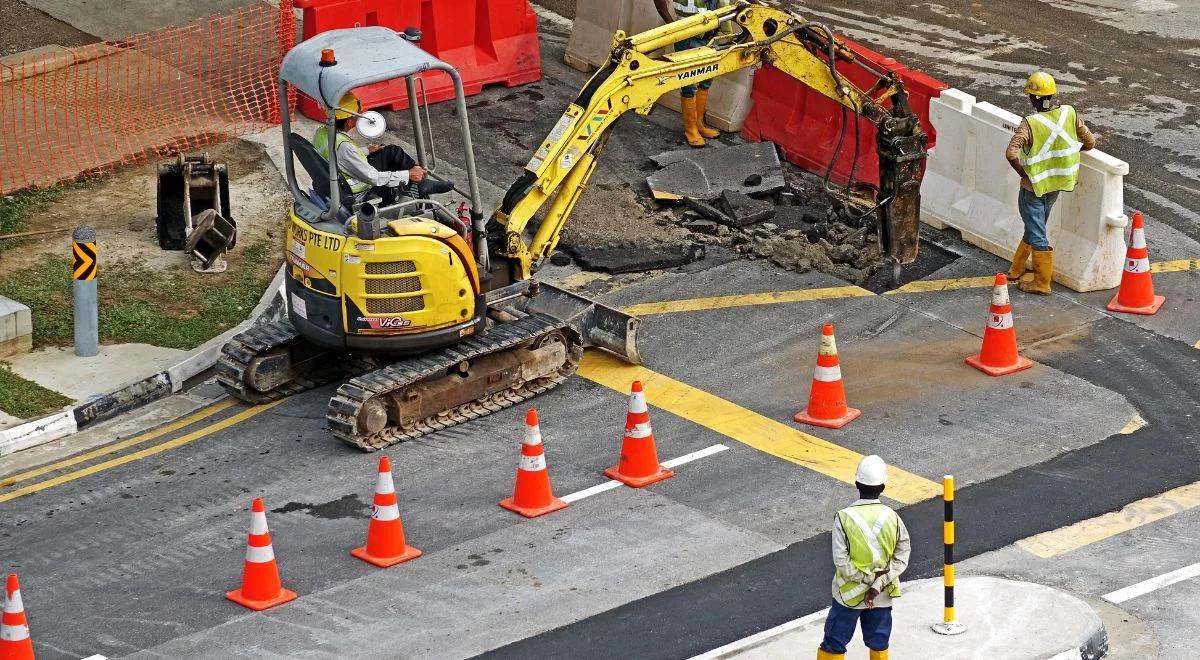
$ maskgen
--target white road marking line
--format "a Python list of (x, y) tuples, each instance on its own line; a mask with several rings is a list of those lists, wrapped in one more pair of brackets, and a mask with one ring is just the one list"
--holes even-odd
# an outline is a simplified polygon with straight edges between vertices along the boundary
[(694, 657), (689, 660), (714, 660), (732, 652), (747, 648), (757, 644), (762, 641), (772, 638), (817, 620), (824, 619), (830, 609), (827, 608), (763, 631)]
[[(672, 468), (727, 450), (729, 448), (722, 444), (718, 444), (663, 462), (663, 467)], [(611, 480), (592, 487), (560, 497), (565, 502), (570, 503), (610, 490), (622, 487), (622, 482)]]
[(1119, 604), (1157, 590), (1195, 577), (1200, 576), (1200, 562), (1149, 579), (1104, 595), (1102, 598), (1115, 604)]

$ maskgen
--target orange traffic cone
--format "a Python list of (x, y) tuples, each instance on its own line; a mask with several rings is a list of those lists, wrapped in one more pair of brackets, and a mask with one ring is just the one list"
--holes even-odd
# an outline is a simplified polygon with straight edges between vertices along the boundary
[(407, 544), (402, 522), (400, 518), (389, 457), (384, 456), (379, 459), (377, 482), (374, 496), (372, 513), (369, 523), (365, 545), (351, 550), (352, 555), (364, 561), (380, 567), (389, 567), (421, 556), (422, 551)]
[(0, 620), (0, 660), (33, 660), (35, 656), (29, 628), (23, 607), (17, 575), (13, 573), (8, 573), (2, 614)]
[(862, 414), (860, 410), (848, 407), (839, 362), (833, 323), (826, 323), (823, 328), (815, 372), (811, 387), (808, 406), (794, 416), (795, 421), (820, 427), (837, 429), (842, 427)]
[(1119, 291), (1107, 305), (1109, 311), (1146, 315), (1154, 315), (1166, 300), (1164, 296), (1155, 295), (1153, 285), (1144, 230), (1144, 220), (1141, 212), (1134, 212), (1130, 241)]
[(499, 502), (500, 506), (529, 518), (540, 516), (565, 508), (568, 504), (553, 495), (544, 453), (536, 410), (530, 409), (526, 413), (525, 436), (521, 449), (521, 458), (517, 470), (513, 496)]
[(981, 352), (965, 360), (966, 363), (991, 376), (1001, 376), (1017, 372), (1032, 367), (1032, 361), (1019, 356), (1015, 330), (1008, 291), (1006, 273), (997, 273), (995, 280), (987, 325), (984, 332)]
[(642, 383), (635, 380), (632, 385), (623, 441), (618, 465), (606, 469), (603, 474), (632, 487), (639, 488), (668, 478), (674, 475), (673, 471), (664, 467), (659, 463)]
[(282, 587), (267, 525), (263, 500), (255, 497), (252, 504), (250, 527), (241, 588), (226, 593), (228, 599), (249, 609), (259, 611), (291, 601), (297, 597), (296, 593)]

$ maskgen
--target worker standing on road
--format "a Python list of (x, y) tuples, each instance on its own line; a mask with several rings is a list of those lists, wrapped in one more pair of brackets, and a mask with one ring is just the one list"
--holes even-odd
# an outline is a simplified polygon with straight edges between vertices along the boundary
[[(447, 192), (453, 188), (451, 183), (426, 179), (426, 171), (399, 145), (370, 145), (366, 153), (353, 141), (351, 134), (355, 128), (358, 114), (362, 113), (361, 101), (349, 92), (341, 99), (335, 112), (337, 165), (340, 172), (346, 179), (353, 194), (360, 201), (370, 193), (380, 197), (383, 206), (395, 203), (399, 194), (410, 182), (417, 184), (420, 197)], [(323, 124), (314, 132), (313, 145), (318, 153), (328, 161), (330, 155), (327, 129)]]
[(843, 656), (860, 620), (864, 642), (870, 650), (870, 660), (887, 660), (892, 623), (891, 599), (901, 596), (899, 577), (907, 567), (910, 554), (910, 541), (907, 529), (898, 515), (878, 500), (887, 482), (887, 466), (879, 456), (871, 455), (860, 460), (855, 478), (860, 499), (836, 514), (832, 536), (832, 551), (835, 568), (832, 591), (833, 601), (824, 627), (824, 638), (817, 652), (817, 660), (840, 660)]
[[(1022, 291), (1044, 295), (1050, 295), (1053, 270), (1053, 252), (1048, 242), (1046, 228), (1049, 216), (1060, 192), (1071, 192), (1076, 186), (1080, 161), (1079, 151), (1095, 148), (1095, 138), (1071, 105), (1058, 105), (1055, 99), (1056, 82), (1050, 74), (1038, 71), (1029, 76), (1025, 89), (1036, 112), (1023, 119), (1006, 149), (1006, 158), (1020, 177), (1019, 208), (1025, 230), (1008, 275), (1010, 281), (1019, 281), (1018, 286)], [(1026, 262), (1033, 255), (1033, 279), (1021, 280)]]
[[(697, 148), (705, 146), (705, 138), (718, 138), (721, 132), (705, 123), (705, 117), (709, 93), (712, 83), (712, 78), (681, 88), (681, 112), (683, 120), (685, 141), (691, 146)], [(671, 13), (672, 4), (678, 19), (683, 19), (703, 11), (716, 9), (720, 6), (728, 4), (728, 0), (654, 0), (655, 7), (665, 23), (670, 23), (677, 19)], [(717, 29), (708, 33), (679, 42), (676, 46), (676, 50), (684, 50), (703, 46), (716, 35)]]

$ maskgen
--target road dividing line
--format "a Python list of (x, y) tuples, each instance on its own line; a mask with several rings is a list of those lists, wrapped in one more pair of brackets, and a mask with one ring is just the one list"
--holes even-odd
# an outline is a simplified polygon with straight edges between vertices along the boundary
[(148, 432), (118, 442), (105, 445), (65, 459), (7, 477), (0, 477), (0, 488), (8, 487), (29, 479), (146, 442), (183, 428), (231, 407), (238, 402), (229, 397), (179, 419)]
[(1041, 558), (1052, 558), (1185, 511), (1200, 506), (1200, 481), (1170, 490), (1158, 495), (1131, 503), (1120, 510), (1017, 541), (1016, 545)]
[(995, 285), (995, 275), (979, 277), (970, 277), (934, 280), (919, 280), (911, 282), (900, 287), (886, 292), (887, 295), (934, 292), (971, 288), (978, 288), (991, 287)]
[(1128, 435), (1133, 433), (1148, 425), (1148, 422), (1139, 414), (1135, 414), (1131, 419), (1119, 432), (1119, 434)]
[(1172, 260), (1170, 261), (1156, 262), (1151, 264), (1151, 273), (1182, 272), (1196, 270), (1200, 270), (1200, 260)]
[[(727, 445), (717, 444), (704, 449), (694, 452), (663, 462), (662, 465), (667, 468), (672, 468), (727, 450)], [(563, 501), (570, 503), (604, 492), (624, 486), (620, 481), (611, 480), (604, 483), (561, 497)]]
[(1119, 604), (1157, 590), (1195, 577), (1200, 576), (1200, 562), (1135, 584), (1106, 594), (1101, 597), (1115, 604)]
[[(582, 377), (619, 392), (627, 394), (632, 380), (641, 380), (645, 386), (647, 402), (651, 405), (691, 421), (761, 451), (852, 485), (853, 475), (863, 455), (759, 414), (741, 406), (641, 366), (628, 364), (611, 355), (598, 351), (586, 351), (577, 374)], [(942, 496), (941, 485), (891, 465), (888, 497), (906, 504)]]
[(874, 292), (855, 286), (835, 287), (723, 296), (645, 303), (634, 305), (622, 310), (629, 314), (639, 316), (645, 316), (679, 312), (700, 311), (760, 305), (789, 303), (822, 300), (874, 296)]
[(825, 618), (829, 611), (829, 607), (822, 610), (791, 621), (736, 641), (697, 656), (693, 656), (690, 660), (714, 660), (724, 657), (733, 652), (751, 647), (763, 641), (773, 638), (810, 623)]
[(0, 499), (1, 503), (50, 488), (172, 449), (182, 446), (242, 422), (269, 410), (287, 400), (281, 400), (250, 408), (219, 421), (213, 424), (171, 440), (155, 445), (43, 481), (1, 494)]

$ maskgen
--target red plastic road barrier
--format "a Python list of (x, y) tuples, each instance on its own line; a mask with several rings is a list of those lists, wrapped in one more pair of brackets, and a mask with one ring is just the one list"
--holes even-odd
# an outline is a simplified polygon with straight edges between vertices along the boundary
[[(511, 87), (536, 81), (541, 78), (541, 64), (536, 15), (526, 0), (296, 0), (296, 6), (303, 9), (303, 40), (328, 30), (364, 26), (381, 26), (400, 31), (414, 26), (422, 31), (421, 48), (454, 66), (461, 74), (466, 95), (478, 94), (485, 85), (500, 84)], [(386, 108), (396, 110), (408, 108), (408, 101), (404, 81), (397, 80), (367, 86), (356, 91), (365, 109)], [(451, 78), (443, 73), (431, 72), (423, 75), (428, 101), (432, 103), (453, 98), (454, 92)], [(316, 101), (301, 96), (300, 108), (304, 116), (323, 121), (324, 115)], [(419, 82), (417, 93), (420, 98), (421, 90)]]
[[(835, 151), (842, 126), (842, 106), (770, 66), (765, 66), (755, 74), (752, 92), (753, 107), (743, 127), (742, 136), (749, 141), (769, 140), (778, 143), (786, 160), (819, 174), (824, 174)], [(850, 49), (861, 59), (870, 61), (899, 74), (909, 95), (909, 102), (929, 137), (928, 146), (934, 147), (936, 134), (928, 118), (930, 100), (938, 96), (948, 85), (852, 41), (842, 38)], [(854, 172), (854, 180), (878, 185), (879, 172), (874, 125), (864, 119), (859, 119), (859, 156)], [(847, 111), (850, 120), (831, 178), (835, 183), (844, 184), (848, 181), (854, 158), (854, 115)], [(861, 89), (868, 90), (874, 86), (876, 79), (856, 64), (838, 61), (837, 69)]]

